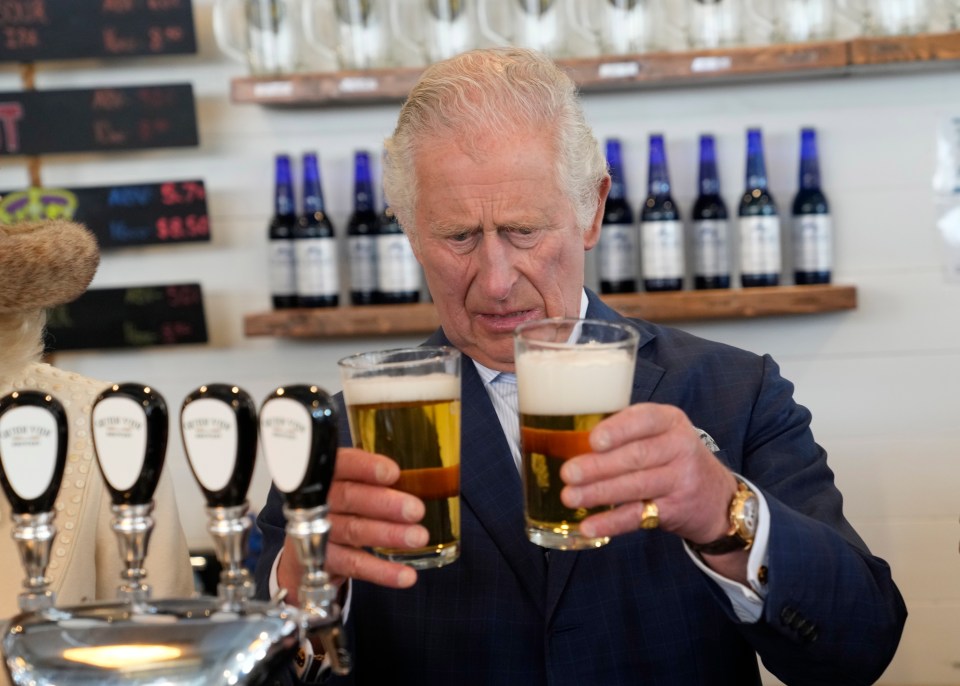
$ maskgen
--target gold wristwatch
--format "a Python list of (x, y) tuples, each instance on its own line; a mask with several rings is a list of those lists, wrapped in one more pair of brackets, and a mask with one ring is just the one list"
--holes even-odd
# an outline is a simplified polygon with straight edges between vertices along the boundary
[(749, 550), (753, 543), (756, 533), (759, 514), (759, 501), (756, 495), (745, 482), (737, 478), (737, 489), (730, 503), (728, 514), (730, 523), (730, 529), (723, 537), (707, 543), (695, 543), (687, 541), (688, 547), (696, 553), (716, 555), (739, 550)]

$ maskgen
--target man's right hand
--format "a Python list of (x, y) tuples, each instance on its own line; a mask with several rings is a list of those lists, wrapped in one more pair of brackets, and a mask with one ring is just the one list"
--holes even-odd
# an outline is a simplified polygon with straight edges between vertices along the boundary
[[(414, 548), (425, 546), (428, 540), (428, 531), (418, 524), (425, 512), (424, 503), (415, 496), (390, 488), (400, 476), (399, 466), (390, 458), (353, 448), (339, 448), (337, 455), (334, 477), (328, 500), (331, 525), (324, 568), (338, 586), (348, 577), (394, 588), (408, 588), (417, 581), (416, 571), (406, 565), (377, 558), (363, 548), (373, 547)], [(286, 603), (298, 604), (297, 593), (303, 571), (292, 541), (289, 537), (285, 541), (277, 571), (279, 587), (287, 590)]]

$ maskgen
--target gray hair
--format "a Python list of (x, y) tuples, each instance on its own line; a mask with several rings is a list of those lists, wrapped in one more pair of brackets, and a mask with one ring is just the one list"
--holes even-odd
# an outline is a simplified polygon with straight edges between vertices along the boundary
[(43, 349), (42, 336), (46, 318), (44, 309), (6, 314), (0, 313), (0, 361), (0, 386), (3, 386), (9, 375), (17, 373), (28, 364), (39, 360)]
[(607, 164), (600, 145), (586, 121), (574, 82), (548, 58), (534, 51), (517, 48), (495, 48), (470, 51), (432, 65), (426, 69), (402, 106), (395, 131), (385, 142), (383, 181), (386, 198), (402, 226), (413, 238), (417, 228), (413, 223), (417, 191), (414, 169), (415, 155), (421, 146), (429, 146), (432, 138), (455, 139), (467, 155), (482, 156), (484, 151), (477, 143), (486, 135), (538, 131), (552, 133), (557, 153), (555, 170), (557, 181), (573, 205), (578, 227), (583, 231), (588, 228), (597, 210), (598, 188), (607, 172)]

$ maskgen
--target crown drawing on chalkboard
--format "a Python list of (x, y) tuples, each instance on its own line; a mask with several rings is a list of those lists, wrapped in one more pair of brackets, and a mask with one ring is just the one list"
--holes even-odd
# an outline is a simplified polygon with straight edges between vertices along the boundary
[(25, 190), (8, 193), (0, 197), (0, 224), (11, 224), (23, 221), (56, 220), (60, 219), (69, 220), (73, 218), (77, 208), (78, 202), (76, 195), (71, 191), (64, 189), (32, 187)]

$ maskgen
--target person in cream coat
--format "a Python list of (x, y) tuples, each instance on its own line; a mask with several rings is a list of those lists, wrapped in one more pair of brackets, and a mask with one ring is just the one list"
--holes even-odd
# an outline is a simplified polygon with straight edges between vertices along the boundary
[[(123, 567), (111, 523), (110, 498), (97, 465), (89, 429), (92, 404), (108, 384), (40, 362), (46, 308), (73, 300), (85, 290), (96, 270), (100, 257), (95, 239), (85, 228), (71, 222), (53, 221), (0, 226), (0, 398), (16, 390), (36, 390), (49, 393), (63, 405), (69, 422), (68, 449), (65, 471), (55, 507), (56, 538), (53, 544), (47, 574), (58, 607), (115, 599)], [(186, 542), (180, 523), (170, 478), (163, 476), (155, 493), (154, 526), (145, 566), (153, 597), (189, 597), (195, 590)], [(12, 536), (10, 507), (5, 498), (0, 496), (0, 557), (7, 565), (0, 579), (0, 619), (4, 622), (19, 612), (17, 601), (24, 576)], [(7, 682), (6, 670), (0, 670), (0, 685)]]

